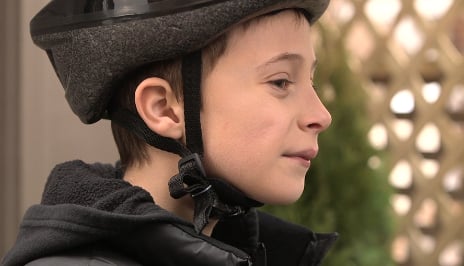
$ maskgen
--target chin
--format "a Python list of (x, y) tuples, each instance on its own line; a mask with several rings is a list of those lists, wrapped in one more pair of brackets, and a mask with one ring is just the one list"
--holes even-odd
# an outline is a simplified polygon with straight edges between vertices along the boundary
[(290, 197), (288, 197), (280, 199), (274, 203), (272, 204), (279, 205), (289, 205), (295, 203), (301, 197), (302, 193), (301, 193), (296, 196)]
[(263, 197), (261, 197), (261, 200), (257, 199), (255, 199), (265, 204), (276, 205), (289, 205), (295, 203), (301, 196), (303, 192), (303, 189), (297, 189), (299, 190), (291, 191), (287, 191), (283, 192), (281, 191), (274, 193), (270, 195), (263, 195)]

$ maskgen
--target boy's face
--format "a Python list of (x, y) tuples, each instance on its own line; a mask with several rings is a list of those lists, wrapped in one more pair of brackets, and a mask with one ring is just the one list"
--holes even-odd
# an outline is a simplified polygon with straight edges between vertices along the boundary
[(222, 177), (242, 191), (249, 197), (264, 203), (283, 204), (292, 202), (298, 199), (303, 191), (305, 175), (310, 165), (310, 161), (318, 152), (317, 135), (331, 124), (330, 115), (319, 99), (312, 84), (314, 69), (316, 60), (313, 47), (310, 26), (303, 16), (299, 17), (292, 11), (285, 11), (274, 15), (268, 16), (250, 24), (248, 28), (237, 27), (231, 32), (226, 51), (218, 60), (213, 70), (205, 79), (202, 93), (203, 97), (203, 109), (201, 115), (205, 155), (204, 162), (209, 175)]

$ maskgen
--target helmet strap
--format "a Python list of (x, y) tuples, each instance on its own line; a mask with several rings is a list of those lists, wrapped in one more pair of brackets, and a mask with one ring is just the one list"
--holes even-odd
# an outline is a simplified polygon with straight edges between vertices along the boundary
[(198, 50), (183, 57), (182, 66), (183, 91), (184, 101), (184, 112), (187, 148), (194, 153), (198, 153), (201, 157), (203, 154), (203, 145), (201, 124), (200, 120), (201, 98), (202, 61), (202, 51)]
[(162, 136), (152, 131), (139, 116), (128, 110), (123, 108), (114, 108), (108, 111), (108, 115), (111, 120), (121, 126), (137, 135), (141, 139), (151, 146), (169, 152), (177, 154), (182, 157), (190, 155), (191, 153), (182, 143), (170, 138)]

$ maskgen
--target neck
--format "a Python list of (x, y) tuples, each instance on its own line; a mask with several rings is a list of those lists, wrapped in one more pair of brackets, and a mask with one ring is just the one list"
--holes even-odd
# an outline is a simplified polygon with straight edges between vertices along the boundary
[[(174, 154), (150, 147), (149, 146), (148, 151), (150, 160), (146, 163), (137, 164), (126, 169), (124, 176), (124, 180), (135, 186), (141, 187), (150, 193), (157, 205), (170, 212), (188, 221), (193, 222), (194, 204), (193, 199), (187, 195), (180, 199), (175, 199), (170, 196), (168, 185), (170, 178), (178, 173), (178, 162), (180, 158), (179, 156)], [(211, 220), (203, 231), (203, 234), (210, 236), (217, 221)]]

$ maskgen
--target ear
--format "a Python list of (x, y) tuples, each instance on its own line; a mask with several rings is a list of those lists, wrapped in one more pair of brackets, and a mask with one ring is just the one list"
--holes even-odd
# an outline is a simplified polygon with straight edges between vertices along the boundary
[(137, 87), (135, 93), (135, 103), (138, 114), (151, 130), (162, 136), (178, 140), (183, 139), (184, 133), (184, 115), (183, 104), (178, 101), (170, 85), (166, 80), (154, 77), (143, 80)]

